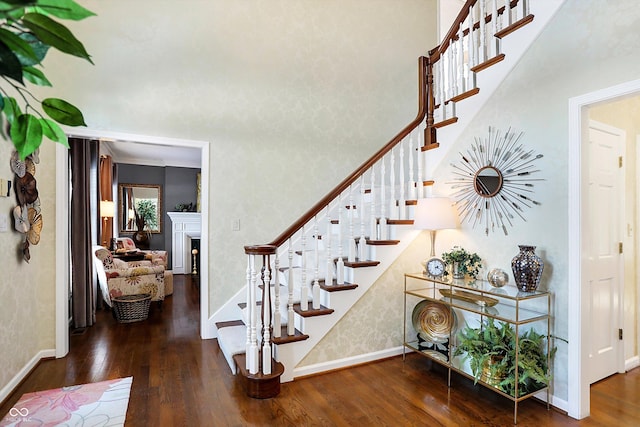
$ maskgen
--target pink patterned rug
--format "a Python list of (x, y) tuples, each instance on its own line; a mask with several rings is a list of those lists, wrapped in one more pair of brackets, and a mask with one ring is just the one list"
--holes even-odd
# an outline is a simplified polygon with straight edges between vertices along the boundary
[(4, 418), (0, 422), (0, 426), (100, 426), (124, 426), (133, 376), (100, 382), (24, 394)]

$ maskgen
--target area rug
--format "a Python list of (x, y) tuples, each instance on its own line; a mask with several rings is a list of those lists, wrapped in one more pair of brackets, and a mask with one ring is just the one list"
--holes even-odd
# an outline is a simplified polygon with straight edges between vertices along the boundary
[(0, 426), (104, 426), (124, 426), (133, 376), (89, 384), (71, 386), (55, 389), (24, 394), (0, 422)]

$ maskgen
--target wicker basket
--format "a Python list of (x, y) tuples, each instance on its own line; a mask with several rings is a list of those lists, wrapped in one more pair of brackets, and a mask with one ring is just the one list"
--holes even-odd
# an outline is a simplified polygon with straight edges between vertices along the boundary
[(151, 294), (136, 294), (134, 295), (128, 295), (112, 298), (115, 317), (119, 323), (128, 323), (140, 321), (147, 319), (151, 300)]

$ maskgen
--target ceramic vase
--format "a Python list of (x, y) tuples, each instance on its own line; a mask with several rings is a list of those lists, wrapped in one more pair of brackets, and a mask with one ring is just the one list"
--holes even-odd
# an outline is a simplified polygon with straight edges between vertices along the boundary
[(538, 288), (542, 274), (544, 266), (543, 260), (534, 253), (536, 246), (519, 245), (520, 252), (513, 258), (511, 264), (515, 282), (518, 289), (524, 292), (533, 292)]

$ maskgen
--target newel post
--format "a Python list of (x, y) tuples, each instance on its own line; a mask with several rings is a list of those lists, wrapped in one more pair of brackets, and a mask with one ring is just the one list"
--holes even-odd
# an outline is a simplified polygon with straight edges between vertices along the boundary
[[(261, 373), (267, 375), (271, 374), (272, 362), (272, 353), (271, 340), (273, 327), (270, 285), (272, 275), (271, 256), (276, 254), (278, 248), (274, 245), (255, 245), (253, 246), (245, 246), (245, 253), (249, 258), (248, 266), (250, 270), (247, 286), (250, 287), (247, 292), (248, 297), (247, 306), (249, 310), (249, 341), (247, 345), (247, 368), (251, 374), (257, 374), (260, 364), (262, 368)], [(258, 323), (257, 297), (260, 285), (262, 285), (262, 294), (261, 309), (262, 329), (260, 333), (262, 340), (261, 349), (257, 341), (258, 333), (257, 329)], [(260, 269), (260, 283), (258, 283), (256, 261), (260, 256), (262, 260), (262, 265)]]

